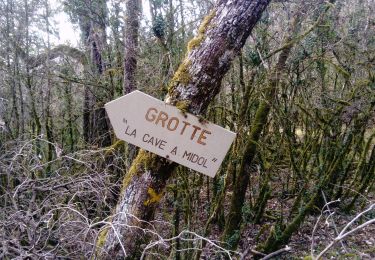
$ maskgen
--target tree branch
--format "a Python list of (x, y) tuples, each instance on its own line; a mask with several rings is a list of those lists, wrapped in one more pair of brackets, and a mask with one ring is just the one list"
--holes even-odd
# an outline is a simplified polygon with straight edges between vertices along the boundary
[(58, 57), (65, 56), (71, 57), (83, 65), (86, 65), (88, 62), (85, 54), (81, 51), (76, 48), (66, 45), (59, 45), (55, 47), (50, 50), (35, 56), (28, 56), (26, 52), (21, 48), (17, 45), (16, 46), (17, 50), (21, 58), (28, 64), (30, 68), (36, 68), (42, 65), (43, 64), (48, 60), (52, 60)]

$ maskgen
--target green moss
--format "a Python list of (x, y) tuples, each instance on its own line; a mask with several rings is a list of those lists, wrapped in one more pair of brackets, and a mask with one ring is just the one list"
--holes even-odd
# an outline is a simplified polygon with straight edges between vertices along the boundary
[(191, 78), (191, 76), (189, 72), (189, 67), (191, 64), (191, 62), (186, 59), (185, 59), (179, 67), (177, 71), (175, 73), (172, 79), (172, 82), (179, 83), (187, 84), (190, 82)]
[(194, 48), (198, 47), (205, 38), (205, 34), (213, 17), (215, 16), (216, 12), (215, 10), (214, 10), (210, 12), (210, 14), (205, 17), (202, 22), (198, 30), (198, 33), (196, 37), (189, 41), (188, 46), (188, 50), (187, 48), (188, 53), (192, 51)]
[(205, 38), (203, 34), (198, 34), (198, 35), (189, 41), (187, 46), (188, 50), (188, 52), (190, 52), (194, 49), (199, 46), (204, 39)]
[(264, 244), (262, 244), (256, 249), (264, 251), (267, 249), (268, 245), (273, 244), (275, 243), (276, 239), (276, 233), (275, 226), (271, 226), (268, 237), (267, 238)]
[(153, 188), (149, 187), (148, 189), (149, 199), (147, 199), (144, 203), (145, 206), (147, 206), (153, 203), (158, 203), (161, 199), (163, 195), (162, 193), (158, 194)]
[(360, 79), (356, 81), (355, 85), (358, 86), (367, 86), (371, 84), (371, 81), (366, 79)]
[(240, 238), (240, 232), (239, 230), (235, 230), (233, 233), (233, 235), (228, 238), (227, 241), (226, 241), (229, 247), (229, 248), (234, 249), (237, 247), (238, 242)]
[[(191, 61), (187, 58), (185, 58), (185, 59), (181, 64), (175, 73), (173, 77), (168, 86), (168, 93), (171, 98), (173, 98), (173, 93), (176, 86), (180, 83), (184, 85), (188, 85), (191, 82), (192, 78), (189, 72), (189, 66), (191, 65)], [(204, 18), (198, 30), (198, 33), (196, 37), (189, 41), (187, 53), (191, 52), (194, 48), (198, 47), (205, 38), (205, 34), (210, 23), (212, 19), (215, 15), (216, 13), (215, 11), (211, 11), (209, 15)]]
[(175, 105), (184, 115), (187, 111), (188, 112), (189, 107), (191, 103), (191, 101), (187, 100), (180, 100), (182, 101), (177, 101)]
[(189, 66), (191, 65), (191, 61), (190, 61), (187, 59), (185, 59), (181, 64), (175, 73), (172, 79), (169, 84), (168, 89), (168, 93), (171, 97), (172, 96), (174, 89), (179, 83), (186, 85), (190, 82), (192, 78), (189, 72)]
[(198, 31), (200, 34), (204, 34), (205, 33), (207, 29), (209, 24), (214, 16), (215, 16), (216, 12), (216, 10), (212, 10), (203, 20), (198, 30)]
[(103, 247), (105, 243), (108, 232), (108, 228), (104, 228), (106, 229), (103, 229), (99, 232), (98, 237), (96, 243), (96, 247), (95, 254), (96, 256), (100, 256), (101, 254), (100, 252)]
[(96, 243), (98, 247), (102, 247), (103, 246), (106, 239), (107, 233), (108, 233), (108, 229), (106, 228), (102, 230), (101, 230), (98, 236), (97, 243)]
[(151, 153), (144, 150), (140, 150), (140, 151), (135, 159), (134, 159), (131, 167), (127, 173), (124, 177), (121, 190), (121, 195), (125, 189), (129, 184), (133, 178), (135, 176), (139, 173), (141, 173), (145, 170), (150, 169), (157, 167), (158, 161), (154, 159), (156, 159), (157, 155)]

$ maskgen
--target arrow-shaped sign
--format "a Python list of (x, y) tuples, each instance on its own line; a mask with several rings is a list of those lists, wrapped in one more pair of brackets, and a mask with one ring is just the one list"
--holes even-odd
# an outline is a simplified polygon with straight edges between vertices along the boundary
[(217, 125), (210, 123), (201, 123), (197, 117), (188, 113), (184, 114), (177, 108), (167, 104), (140, 91), (133, 91), (133, 92), (110, 102), (105, 105), (106, 110), (117, 137), (120, 139), (188, 167), (211, 177), (214, 177), (220, 166), (228, 150), (234, 139), (236, 134)]

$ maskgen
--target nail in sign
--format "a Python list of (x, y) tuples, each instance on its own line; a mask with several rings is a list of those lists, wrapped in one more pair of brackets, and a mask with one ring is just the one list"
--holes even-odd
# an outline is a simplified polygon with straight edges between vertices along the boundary
[(217, 125), (210, 123), (200, 123), (197, 117), (188, 113), (185, 116), (179, 109), (174, 106), (169, 105), (140, 91), (134, 91), (104, 105), (116, 135), (120, 139), (149, 151), (214, 178), (228, 150), (234, 139), (236, 134)]

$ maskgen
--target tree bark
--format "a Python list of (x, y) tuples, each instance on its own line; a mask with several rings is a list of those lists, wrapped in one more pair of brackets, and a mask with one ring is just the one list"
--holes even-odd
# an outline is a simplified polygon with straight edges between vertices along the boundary
[(321, 20), (328, 8), (326, 8), (325, 12), (321, 14), (316, 23), (300, 36), (295, 37), (299, 30), (301, 25), (301, 12), (298, 12), (289, 30), (289, 34), (285, 39), (282, 49), (278, 49), (280, 52), (277, 63), (270, 74), (269, 83), (269, 87), (266, 92), (264, 100), (259, 104), (249, 137), (243, 153), (243, 158), (240, 166), (239, 173), (234, 186), (230, 210), (228, 214), (224, 232), (223, 235), (223, 240), (228, 243), (230, 249), (236, 249), (240, 238), (240, 228), (242, 221), (242, 208), (244, 203), (246, 192), (250, 179), (250, 174), (249, 170), (257, 151), (257, 145), (264, 127), (267, 121), (270, 111), (272, 102), (277, 92), (278, 87), (281, 80), (282, 73), (286, 70), (286, 63), (292, 49), (295, 44), (309, 34)]
[[(85, 72), (91, 72), (90, 76), (93, 76), (95, 80), (100, 82), (103, 78), (108, 63), (105, 59), (105, 51), (109, 49), (107, 47), (106, 30), (108, 14), (106, 1), (98, 0), (84, 0), (74, 1), (68, 0), (63, 3), (77, 20), (82, 34), (81, 40), (85, 48), (85, 56), (89, 57), (87, 60), (89, 66), (85, 66)], [(104, 107), (102, 107), (112, 93), (104, 92), (103, 89), (94, 89), (86, 85), (85, 87), (83, 117), (83, 131), (84, 141), (90, 145), (95, 145), (101, 147), (109, 146), (112, 143)], [(82, 59), (82, 62), (86, 62), (86, 59), (73, 49), (63, 48), (72, 52), (78, 59)]]
[[(6, 3), (6, 11), (5, 15), (6, 21), (6, 28), (5, 32), (6, 42), (6, 58), (7, 74), (9, 75), (7, 80), (11, 91), (12, 103), (12, 107), (9, 120), (10, 129), (14, 129), (14, 132), (10, 132), (13, 138), (18, 138), (19, 134), (23, 135), (23, 132), (20, 132), (20, 124), (18, 108), (17, 102), (16, 73), (16, 64), (18, 57), (14, 54), (14, 60), (12, 65), (11, 58), (11, 30), (14, 26), (13, 17), (13, 6), (12, 2), (8, 0)], [(14, 124), (11, 124), (13, 120), (14, 120)]]
[[(184, 109), (194, 114), (198, 115), (205, 112), (206, 108), (220, 90), (221, 81), (230, 66), (233, 59), (239, 52), (270, 0), (249, 0), (237, 1), (219, 0), (216, 5), (199, 27), (197, 36), (189, 42), (186, 56), (171, 80), (169, 84), (166, 102), (178, 106), (184, 104)], [(97, 244), (101, 250), (101, 258), (125, 257), (132, 259), (137, 259), (141, 253), (141, 245), (148, 242), (144, 233), (138, 229), (126, 227), (136, 225), (142, 228), (148, 228), (148, 222), (153, 220), (156, 207), (163, 194), (166, 183), (176, 165), (151, 153), (141, 150), (133, 162), (131, 167), (124, 178), (121, 196), (112, 220), (113, 226), (116, 230), (109, 228), (100, 233)]]
[[(270, 73), (269, 86), (265, 94), (264, 100), (259, 104), (243, 154), (242, 161), (240, 165), (238, 177), (236, 179), (233, 190), (233, 194), (231, 200), (231, 204), (223, 234), (223, 241), (227, 242), (230, 249), (236, 249), (240, 238), (240, 228), (242, 221), (242, 208), (244, 204), (246, 192), (250, 179), (250, 174), (249, 170), (257, 151), (257, 145), (264, 127), (267, 121), (271, 106), (273, 100), (277, 91), (282, 74), (286, 68), (286, 62), (293, 45), (289, 45), (281, 51), (276, 65), (272, 72)], [(285, 41), (286, 43), (291, 42), (299, 27), (301, 15), (299, 12), (294, 20), (290, 34), (286, 37)]]
[[(140, 15), (141, 11), (141, 0), (128, 0), (126, 3), (125, 31), (125, 36), (124, 43), (125, 41), (124, 64), (124, 74), (123, 95), (127, 94), (137, 89), (136, 82), (137, 59), (138, 51), (139, 20)], [(136, 155), (137, 149), (135, 145), (129, 144), (127, 146), (127, 166), (130, 166), (133, 160)]]
[(125, 43), (124, 66), (124, 76), (123, 93), (127, 94), (131, 92), (137, 88), (136, 86), (135, 77), (137, 66), (138, 43), (139, 18), (141, 10), (141, 4), (140, 0), (127, 0), (126, 3), (125, 31), (125, 37), (124, 41)]
[[(99, 88), (95, 90), (89, 90), (90, 94), (90, 98), (92, 103), (91, 111), (92, 141), (91, 139), (92, 144), (96, 144), (100, 147), (105, 147), (111, 145), (111, 138), (109, 132), (109, 127), (106, 116), (105, 110), (103, 106), (104, 100), (103, 99), (105, 95)], [(100, 80), (106, 68), (103, 52), (104, 52), (106, 44), (106, 25), (101, 23), (90, 21), (90, 27), (89, 36), (87, 40), (91, 53), (91, 60), (92, 70), (98, 78)], [(105, 2), (97, 1), (100, 9), (100, 13), (106, 13), (106, 6)], [(99, 96), (102, 100), (98, 100)]]

